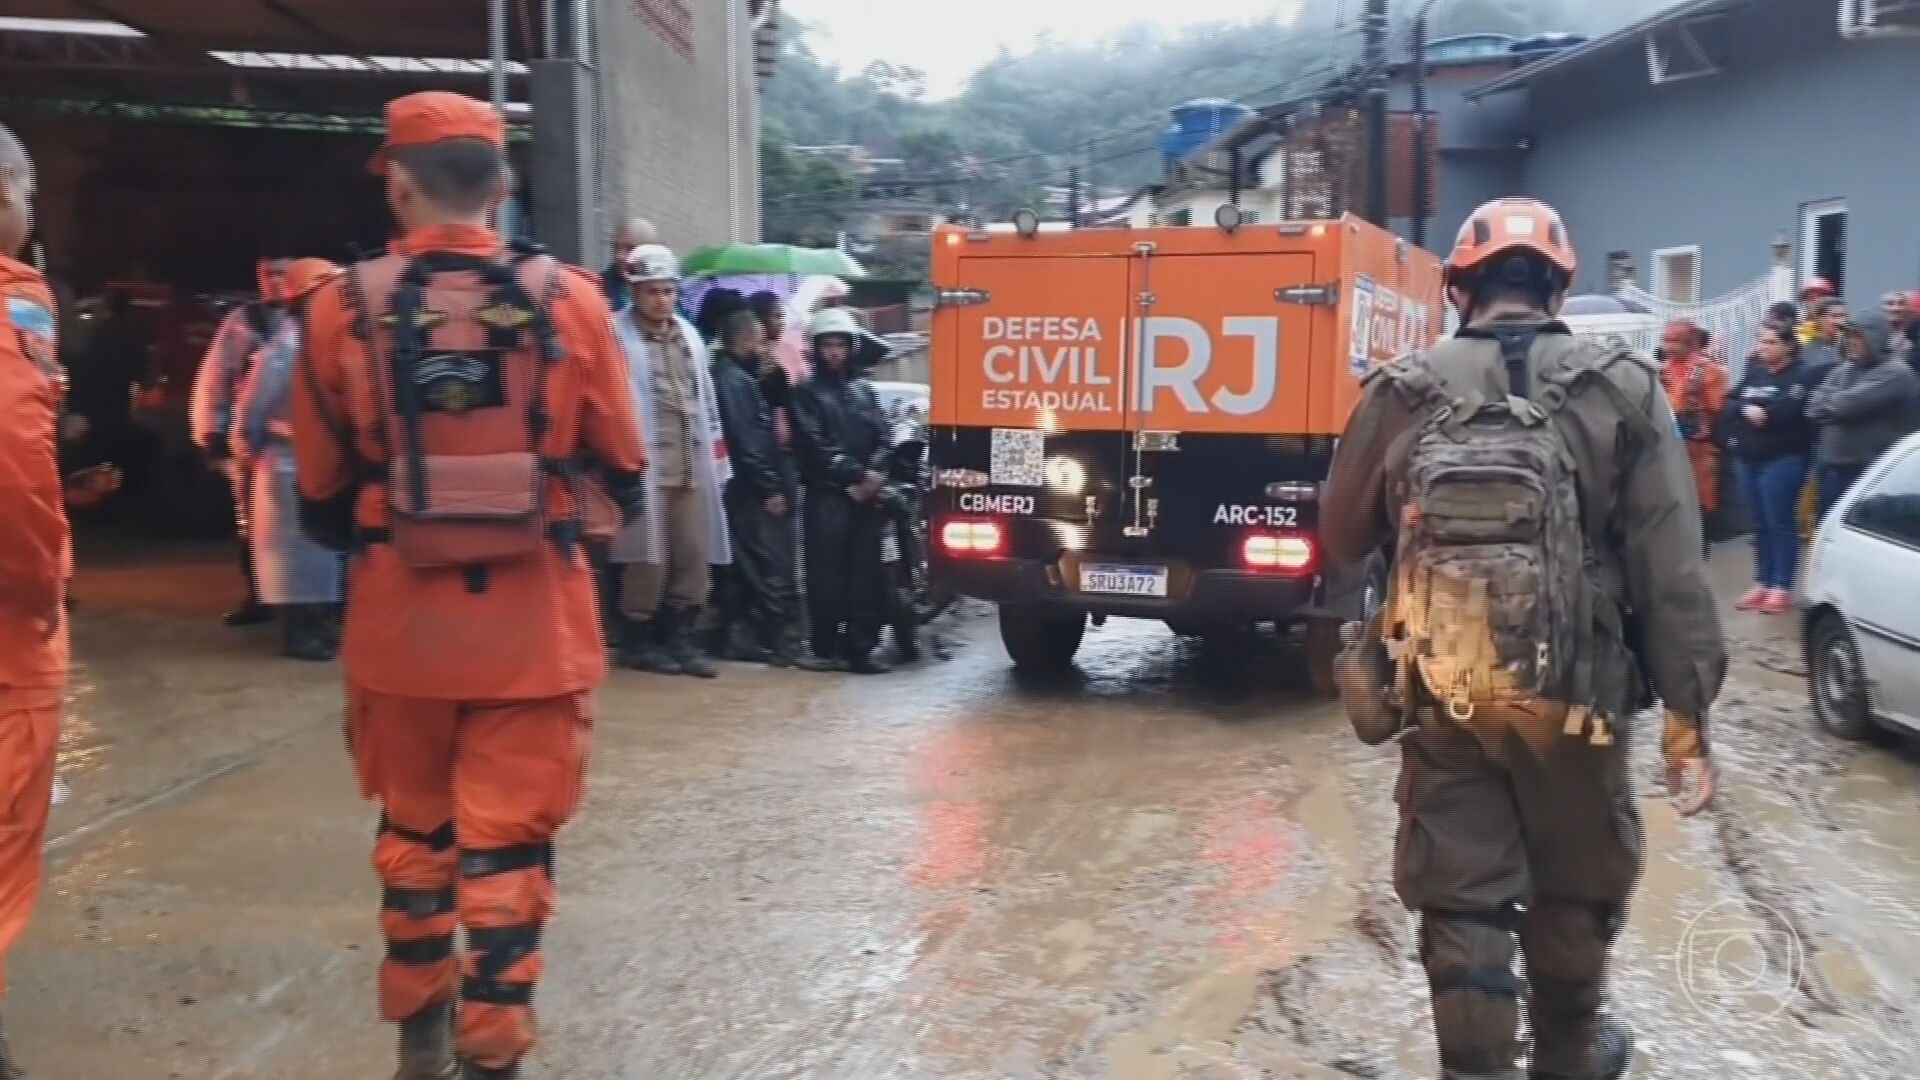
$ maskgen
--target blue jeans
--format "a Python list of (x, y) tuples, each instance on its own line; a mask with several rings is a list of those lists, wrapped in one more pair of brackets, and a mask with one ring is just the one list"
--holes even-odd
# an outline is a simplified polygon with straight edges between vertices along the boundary
[(1866, 466), (1843, 465), (1820, 465), (1818, 476), (1819, 519), (1824, 521), (1829, 512), (1839, 500), (1864, 473)]
[(1737, 463), (1740, 481), (1754, 521), (1754, 544), (1756, 556), (1756, 584), (1767, 588), (1792, 589), (1800, 550), (1798, 507), (1809, 469), (1809, 458), (1798, 455), (1785, 455), (1765, 460), (1742, 460)]

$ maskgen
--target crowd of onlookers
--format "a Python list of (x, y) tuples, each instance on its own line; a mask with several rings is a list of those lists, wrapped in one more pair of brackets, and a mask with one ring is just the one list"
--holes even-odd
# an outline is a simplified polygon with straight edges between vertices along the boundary
[[(693, 304), (676, 254), (654, 241), (652, 225), (637, 218), (618, 229), (602, 282), (649, 457), (638, 518), (605, 538), (587, 537), (607, 641), (617, 663), (649, 673), (715, 677), (714, 656), (819, 671), (879, 672), (887, 669), (878, 648), (884, 627), (893, 626), (897, 655), (916, 656), (914, 632), (888, 616), (893, 581), (884, 552), (887, 533), (911, 528), (903, 484), (894, 482), (895, 426), (865, 374), (889, 349), (832, 293), (808, 301), (704, 280)], [(293, 573), (305, 548), (292, 489), (294, 470), (268, 470), (279, 486), (261, 488), (237, 462), (236, 418), (252, 414), (258, 373), (297, 351), (304, 288), (287, 284), (304, 272), (338, 272), (319, 260), (262, 260), (259, 299), (234, 309), (206, 353), (195, 386), (194, 434), (210, 462), (233, 478), (247, 601), (226, 618), (230, 626), (279, 622), (286, 656), (324, 662), (338, 654), (345, 594), (338, 557), (312, 574)]]
[[(870, 674), (886, 670), (877, 654), (888, 585), (883, 555), (884, 533), (897, 519), (886, 480), (893, 448), (890, 426), (865, 372), (885, 351), (850, 310), (831, 301), (797, 312), (773, 292), (709, 287), (689, 312), (679, 262), (638, 219), (619, 230), (604, 281), (623, 341), (650, 458), (642, 519), (622, 532), (605, 552), (600, 581), (604, 624), (621, 663), (636, 670), (710, 678), (718, 673), (708, 656), (810, 669)], [(788, 333), (789, 317), (804, 324), (801, 334)]]
[(1708, 353), (1708, 336), (1694, 323), (1678, 320), (1664, 329), (1661, 348), (1662, 376), (1695, 472), (1703, 512), (1711, 517), (1723, 508), (1719, 484), (1723, 456), (1730, 462), (1752, 524), (1756, 560), (1755, 585), (1737, 604), (1743, 610), (1777, 613), (1789, 611), (1802, 540), (1879, 456), (1920, 425), (1920, 291), (1885, 293), (1874, 312), (1855, 312), (1827, 283), (1817, 279), (1804, 291), (1801, 304), (1781, 302), (1770, 307), (1759, 333), (1757, 347), (1736, 378)]

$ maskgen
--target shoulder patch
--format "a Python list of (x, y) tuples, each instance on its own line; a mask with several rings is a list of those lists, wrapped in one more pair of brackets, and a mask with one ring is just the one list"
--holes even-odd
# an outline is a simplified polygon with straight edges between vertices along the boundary
[(24, 356), (52, 380), (58, 381), (60, 377), (57, 337), (57, 321), (52, 311), (36, 297), (20, 294), (10, 294), (4, 297), (8, 320), (13, 329), (17, 345)]

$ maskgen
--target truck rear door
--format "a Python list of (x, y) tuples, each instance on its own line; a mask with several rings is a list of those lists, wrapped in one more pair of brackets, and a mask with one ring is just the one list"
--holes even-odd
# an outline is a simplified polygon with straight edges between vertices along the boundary
[(1253, 532), (1311, 531), (1318, 520), (1313, 500), (1331, 450), (1330, 440), (1307, 438), (1312, 382), (1324, 366), (1312, 363), (1318, 317), (1331, 309), (1283, 300), (1318, 282), (1315, 250), (1304, 247), (1298, 251), (1185, 254), (1141, 253), (1132, 263), (1139, 331), (1136, 386), (1127, 413), (1127, 536), (1134, 551), (1184, 563), (1195, 571), (1239, 567), (1244, 540)]
[(956, 285), (944, 294), (943, 303), (951, 308), (948, 334), (935, 333), (937, 393), (954, 404), (938, 411), (950, 425), (935, 452), (951, 512), (999, 519), (1007, 535), (1005, 555), (1053, 561), (1063, 553), (1088, 549), (1110, 531), (1117, 539), (1126, 505), (1129, 377), (1128, 359), (1132, 356), (1132, 257), (1124, 253), (1093, 255), (961, 256)]

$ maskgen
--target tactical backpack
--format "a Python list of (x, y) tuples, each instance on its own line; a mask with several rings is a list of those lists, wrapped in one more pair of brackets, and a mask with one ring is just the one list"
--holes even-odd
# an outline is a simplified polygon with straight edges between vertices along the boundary
[(1404, 441), (1395, 495), (1402, 509), (1394, 571), (1381, 628), (1396, 680), (1395, 696), (1403, 706), (1433, 705), (1463, 723), (1482, 706), (1531, 701), (1563, 702), (1571, 707), (1570, 732), (1597, 712), (1604, 722), (1623, 693), (1608, 684), (1631, 678), (1618, 607), (1595, 583), (1595, 559), (1583, 517), (1576, 461), (1557, 416), (1572, 397), (1600, 387), (1622, 405), (1626, 397), (1602, 372), (1593, 349), (1566, 338), (1560, 364), (1546, 364), (1538, 394), (1528, 393), (1528, 355), (1534, 335), (1500, 335), (1510, 393), (1487, 401), (1476, 391), (1454, 393), (1428, 356), (1411, 357), (1384, 370), (1429, 411), (1425, 422)]
[[(417, 570), (464, 568), (470, 572), (535, 556), (549, 541), (569, 545), (583, 535), (579, 463), (550, 459), (540, 452), (551, 423), (545, 399), (549, 370), (565, 357), (550, 315), (563, 273), (555, 259), (521, 251), (506, 261), (432, 251), (412, 257), (388, 256), (355, 266), (347, 276), (346, 295), (368, 351), (377, 440), (387, 451), (387, 464), (364, 479), (384, 487), (390, 525), (361, 539), (390, 542), (404, 565)], [(551, 484), (567, 489), (568, 519), (552, 520)]]

